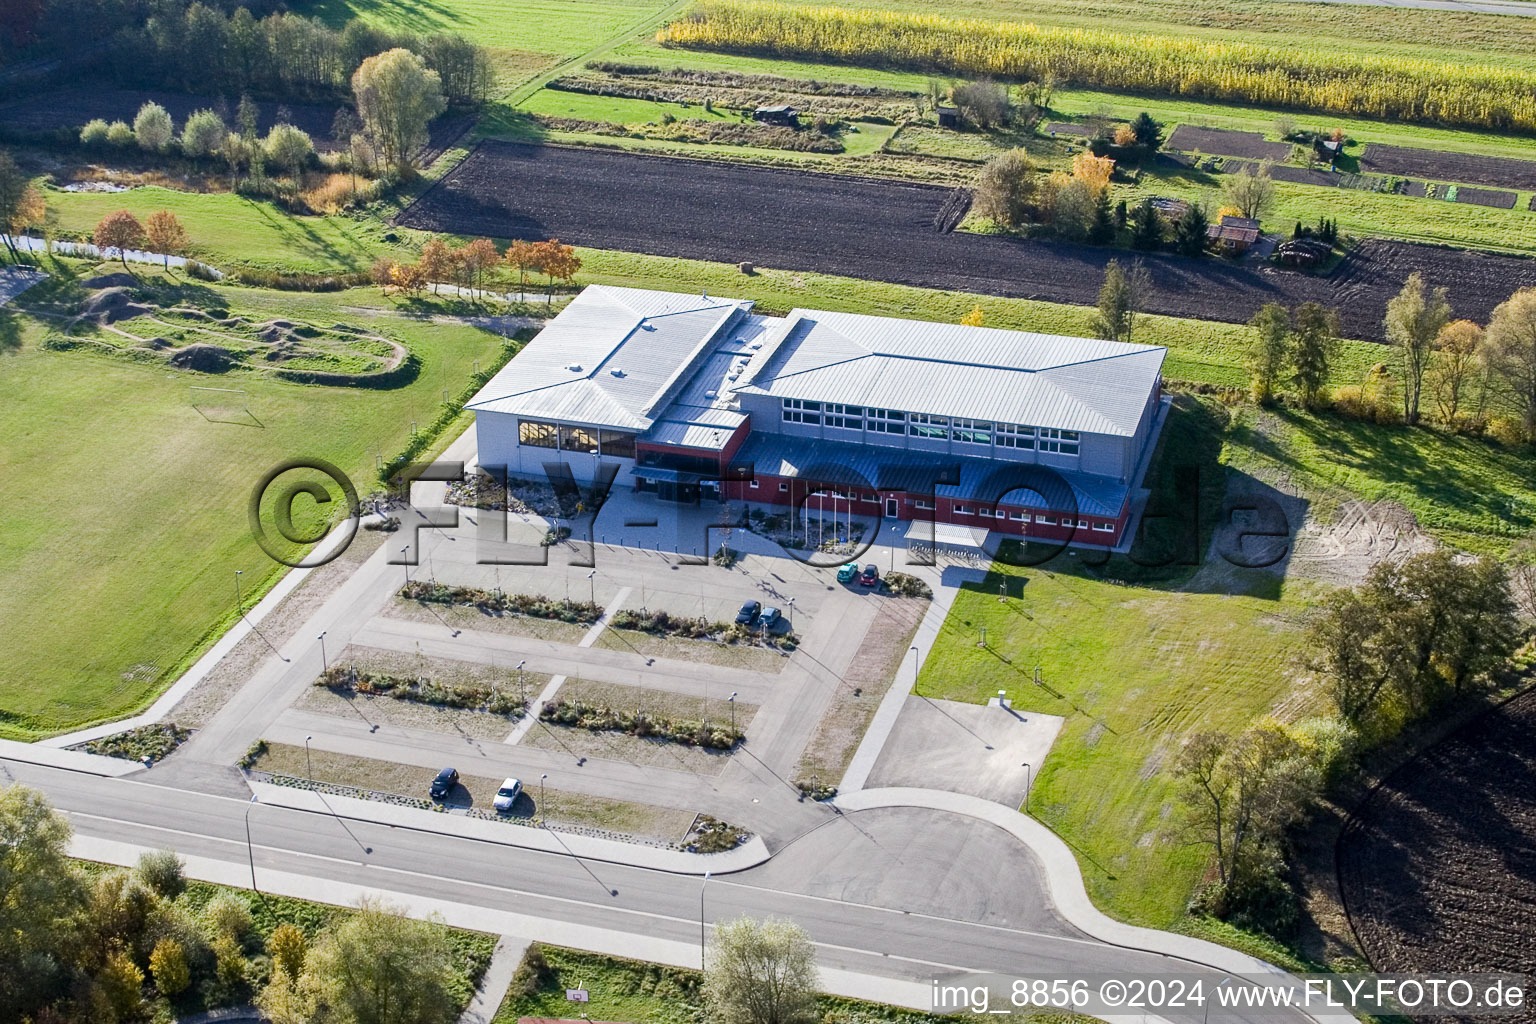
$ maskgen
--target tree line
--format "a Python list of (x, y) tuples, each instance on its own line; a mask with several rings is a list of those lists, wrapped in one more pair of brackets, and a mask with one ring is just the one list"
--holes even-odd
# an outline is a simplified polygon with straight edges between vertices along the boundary
[(1217, 877), (1196, 899), (1196, 907), (1241, 926), (1287, 938), (1299, 919), (1299, 907), (1287, 870), (1292, 829), (1306, 820), (1335, 785), (1352, 775), (1362, 756), (1397, 736), (1405, 727), (1489, 689), (1501, 679), (1525, 635), (1520, 616), (1536, 617), (1536, 543), (1529, 542), (1506, 563), (1489, 558), (1466, 560), (1446, 550), (1374, 566), (1360, 586), (1333, 592), (1314, 613), (1308, 632), (1305, 666), (1321, 684), (1331, 706), (1328, 714), (1289, 724), (1267, 719), (1235, 735), (1205, 730), (1189, 738), (1174, 769), (1183, 786), (1188, 839), (1211, 848)]
[(369, 274), (376, 285), (415, 294), (444, 285), (452, 285), (468, 291), (472, 298), (484, 293), (487, 283), (498, 269), (504, 266), (518, 275), (519, 297), (525, 296), (529, 274), (546, 276), (546, 302), (551, 302), (554, 285), (558, 282), (570, 283), (583, 264), (573, 246), (562, 244), (556, 239), (541, 241), (512, 240), (503, 254), (488, 238), (476, 239), (456, 248), (435, 237), (423, 246), (418, 261), (411, 263), (385, 257), (375, 261)]
[(322, 910), (298, 923), (256, 919), (257, 904), (239, 892), (195, 892), (178, 857), (170, 851), (145, 853), (134, 869), (85, 870), (67, 856), (72, 829), (38, 791), (14, 783), (0, 789), (0, 905), (5, 906), (5, 927), (0, 929), (0, 1019), (31, 1024), (108, 1024), (175, 1019), (199, 1009), (257, 1002), (273, 1024), (452, 1024), (462, 1000), (463, 971), (450, 934), (439, 922), (413, 920), (384, 904), (365, 902), (354, 911)]
[[(1445, 427), (1476, 433), (1487, 431), (1504, 441), (1536, 441), (1536, 288), (1522, 288), (1496, 307), (1486, 327), (1466, 319), (1454, 319), (1446, 288), (1428, 286), (1419, 272), (1413, 272), (1387, 305), (1383, 326), (1395, 359), (1376, 364), (1361, 384), (1334, 388), (1331, 397), (1335, 409), (1385, 423), (1422, 424), (1427, 413)], [(1248, 323), (1255, 331), (1247, 356), (1253, 397), (1260, 402), (1273, 401), (1288, 383), (1307, 408), (1322, 404), (1331, 363), (1339, 351), (1336, 316), (1311, 302), (1293, 312), (1272, 302), (1262, 307)], [(1500, 407), (1513, 412), (1515, 416), (1495, 416)]]

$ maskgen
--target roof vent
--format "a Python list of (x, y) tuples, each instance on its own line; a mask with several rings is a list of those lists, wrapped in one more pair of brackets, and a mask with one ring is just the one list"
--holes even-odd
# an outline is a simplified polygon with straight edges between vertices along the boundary
[(733, 372), (729, 374), (727, 379), (734, 382), (739, 378), (740, 374), (737, 372)]
[(569, 371), (574, 372), (580, 372), (582, 368), (581, 364), (577, 363), (573, 363), (568, 366)]
[(713, 400), (718, 398), (718, 392), (712, 389), (705, 391), (704, 396), (708, 399)]
[(610, 370), (611, 375), (618, 378), (623, 378), (626, 374), (622, 368), (615, 367)]

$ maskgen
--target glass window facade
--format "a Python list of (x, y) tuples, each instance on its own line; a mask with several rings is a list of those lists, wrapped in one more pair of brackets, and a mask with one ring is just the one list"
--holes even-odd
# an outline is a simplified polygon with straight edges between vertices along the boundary
[(783, 399), (783, 418), (785, 422), (800, 423), (810, 425), (820, 425), (822, 404), (818, 402), (803, 401), (796, 399)]
[(864, 427), (863, 407), (833, 403), (827, 403), (825, 407), (825, 424), (830, 427), (852, 430), (859, 430)]
[(558, 447), (558, 428), (556, 424), (546, 422), (527, 420), (520, 420), (519, 425), (519, 443), (524, 446), (548, 448), (554, 449)]
[(923, 438), (936, 439), (947, 439), (949, 435), (949, 419), (945, 417), (933, 416), (926, 414), (913, 413), (908, 415), (908, 431), (910, 435)]

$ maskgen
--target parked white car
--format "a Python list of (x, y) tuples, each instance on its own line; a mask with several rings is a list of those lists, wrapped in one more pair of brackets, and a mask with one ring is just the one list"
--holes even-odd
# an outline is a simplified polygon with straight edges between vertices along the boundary
[(521, 781), (515, 778), (505, 778), (493, 800), (493, 807), (498, 812), (510, 812), (517, 800), (522, 790)]

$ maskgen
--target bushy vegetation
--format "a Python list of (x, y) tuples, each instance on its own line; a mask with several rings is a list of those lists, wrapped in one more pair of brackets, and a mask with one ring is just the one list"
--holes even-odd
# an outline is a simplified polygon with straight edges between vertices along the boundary
[(1357, 53), (1340, 48), (1302, 50), (1244, 42), (1218, 42), (1187, 36), (1143, 35), (879, 10), (795, 6), (764, 0), (703, 0), (688, 15), (665, 26), (657, 35), (663, 44), (802, 60), (862, 64), (1020, 80), (1056, 75), (1065, 84), (1422, 122), (1536, 132), (1536, 73)]
[(579, 700), (560, 699), (545, 703), (538, 714), (541, 721), (599, 732), (621, 732), (633, 736), (721, 750), (731, 750), (744, 735), (727, 721), (711, 722), (679, 719), (650, 715), (639, 709), (620, 709)]
[[(238, 891), (187, 880), (181, 860), (170, 850), (146, 854), (133, 871), (70, 861), (66, 855), (71, 829), (38, 792), (18, 784), (0, 789), (0, 876), (6, 879), (6, 927), (0, 931), (0, 1019), (55, 1024), (103, 1024), (182, 1019), (204, 1010), (259, 1001), (273, 1020), (413, 1022), (417, 1024), (447, 1024), (456, 1018), (489, 962), (494, 937), (450, 931), (437, 922), (408, 920), (401, 912), (376, 903), (345, 910), (269, 895), (254, 898)], [(398, 993), (410, 990), (403, 1008)]]
[(160, 761), (191, 736), (191, 730), (177, 726), (174, 722), (165, 722), (136, 728), (91, 741), (83, 748), (89, 753), (138, 761), (149, 760)]
[(400, 598), (430, 603), (473, 606), (488, 614), (511, 614), (583, 624), (595, 623), (603, 613), (602, 606), (589, 601), (559, 601), (538, 595), (512, 594), (469, 587), (414, 580), (402, 587), (399, 593)]
[(493, 686), (479, 686), (443, 683), (421, 677), (409, 677), (359, 670), (349, 665), (336, 665), (325, 671), (315, 684), (337, 692), (384, 696), (424, 704), (480, 711), (515, 718), (522, 717), (526, 705), (518, 695)]

